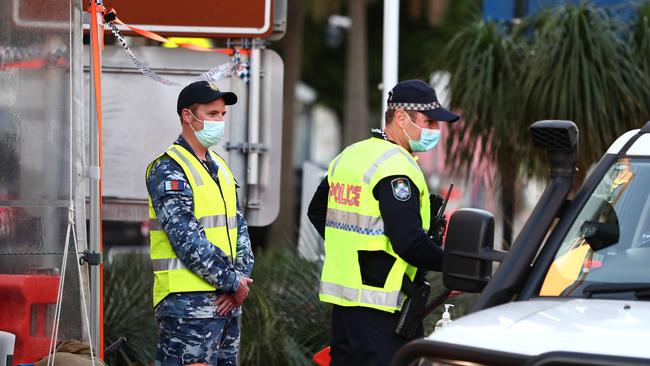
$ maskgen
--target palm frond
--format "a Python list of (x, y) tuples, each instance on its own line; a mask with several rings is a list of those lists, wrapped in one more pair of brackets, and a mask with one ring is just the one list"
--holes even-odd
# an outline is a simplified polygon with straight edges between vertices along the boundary
[(154, 361), (155, 353), (155, 346), (158, 334), (152, 304), (152, 288), (153, 278), (148, 255), (135, 253), (117, 256), (105, 267), (104, 306), (104, 340), (106, 347), (121, 337), (126, 337), (127, 343), (119, 352), (107, 358), (108, 363), (112, 365), (147, 365)]
[[(484, 151), (499, 153), (501, 147), (508, 146), (516, 147), (513, 141), (518, 141), (525, 130), (517, 127), (517, 121), (521, 111), (517, 89), (517, 66), (521, 52), (520, 47), (505, 26), (491, 21), (481, 21), (465, 27), (452, 39), (445, 50), (445, 54), (450, 55), (446, 67), (450, 72), (451, 106), (460, 110), (463, 116), (462, 130), (455, 129), (451, 134), (462, 138), (461, 142), (450, 139), (447, 146), (454, 170), (467, 170), (472, 162), (474, 148), (478, 145)], [(457, 150), (449, 152), (454, 144)]]
[(530, 50), (526, 52), (522, 65), (521, 83), (524, 103), (525, 119), (531, 121), (543, 119), (566, 119), (574, 121), (580, 129), (580, 148), (579, 165), (583, 171), (598, 159), (615, 138), (626, 130), (640, 126), (644, 115), (648, 115), (648, 105), (643, 96), (649, 81), (634, 59), (632, 48), (626, 40), (629, 28), (607, 9), (595, 6), (588, 2), (581, 2), (577, 5), (566, 4), (547, 15), (543, 25), (535, 30)]
[(634, 51), (634, 58), (637, 60), (642, 71), (646, 76), (650, 75), (650, 56), (650, 1), (646, 0), (641, 2), (638, 7), (637, 13), (638, 15), (634, 33), (631, 41)]
[(241, 354), (242, 364), (251, 365), (310, 365), (312, 355), (327, 345), (329, 337), (330, 315), (329, 307), (318, 300), (318, 289), (320, 274), (320, 264), (310, 262), (298, 256), (295, 250), (284, 247), (257, 253), (255, 267), (252, 275), (255, 281), (249, 297), (244, 304), (242, 322), (242, 337)]

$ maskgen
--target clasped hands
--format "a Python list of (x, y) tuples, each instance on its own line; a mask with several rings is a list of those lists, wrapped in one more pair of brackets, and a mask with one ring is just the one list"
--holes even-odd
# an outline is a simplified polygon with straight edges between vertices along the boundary
[(249, 285), (253, 283), (253, 279), (245, 277), (241, 277), (239, 286), (236, 292), (232, 294), (223, 294), (217, 298), (215, 304), (217, 307), (217, 311), (219, 315), (224, 316), (228, 315), (231, 310), (241, 306), (243, 302), (247, 297), (250, 289)]

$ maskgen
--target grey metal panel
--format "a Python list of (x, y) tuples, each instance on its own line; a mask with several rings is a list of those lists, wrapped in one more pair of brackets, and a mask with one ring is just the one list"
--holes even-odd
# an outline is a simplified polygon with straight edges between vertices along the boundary
[[(146, 200), (123, 200), (115, 198), (108, 198), (103, 200), (102, 209), (102, 220), (107, 221), (120, 221), (141, 222), (149, 220), (147, 202)], [(86, 201), (86, 211), (89, 211), (89, 205)]]
[[(165, 150), (180, 134), (181, 126), (176, 110), (177, 96), (183, 86), (191, 82), (197, 75), (230, 60), (226, 55), (156, 47), (133, 47), (132, 51), (150, 67), (165, 77), (181, 85), (179, 86), (168, 86), (149, 79), (140, 73), (133, 65), (121, 47), (107, 46), (103, 52), (102, 95), (103, 121), (103, 196), (123, 199), (146, 200), (147, 196), (144, 177), (147, 164)], [(230, 78), (218, 80), (217, 85), (224, 90), (231, 90)], [(242, 107), (238, 104), (229, 108), (229, 113), (235, 114)], [(85, 72), (87, 86), (89, 72)]]
[(284, 65), (282, 60), (276, 52), (271, 50), (263, 50), (261, 67), (262, 79), (261, 91), (260, 132), (259, 136), (260, 144), (265, 145), (268, 149), (259, 156), (258, 197), (260, 204), (258, 208), (248, 208), (245, 215), (250, 226), (266, 226), (272, 223), (278, 215), (280, 194), (280, 166), (282, 159), (282, 106)]
[(282, 38), (286, 32), (287, 14), (287, 0), (274, 0), (274, 18), (273, 33), (265, 39), (272, 41), (276, 41)]
[[(145, 220), (147, 196), (144, 177), (147, 164), (166, 149), (177, 137), (181, 129), (176, 109), (177, 96), (181, 89), (203, 72), (230, 61), (230, 57), (216, 53), (154, 47), (131, 47), (133, 53), (159, 74), (181, 85), (177, 86), (164, 85), (147, 78), (136, 69), (120, 46), (106, 46), (103, 52), (102, 96), (103, 104), (103, 151), (104, 155), (103, 192), (105, 202), (109, 202), (111, 207), (104, 210), (106, 220), (141, 221)], [(250, 226), (262, 226), (270, 224), (276, 218), (279, 208), (279, 181), (281, 154), (282, 95), (283, 63), (278, 54), (270, 50), (262, 50), (262, 82), (260, 142), (270, 148), (260, 156), (259, 209), (248, 210), (247, 217)], [(245, 208), (246, 196), (246, 153), (236, 149), (224, 149), (226, 145), (236, 146), (247, 142), (248, 86), (237, 77), (219, 79), (216, 84), (223, 90), (231, 90), (239, 96), (238, 104), (229, 107), (225, 134), (226, 138), (213, 149), (229, 163), (236, 179), (244, 189), (239, 189), (239, 198)], [(88, 86), (88, 71), (86, 66), (84, 85)], [(83, 57), (86, 64), (89, 57)]]

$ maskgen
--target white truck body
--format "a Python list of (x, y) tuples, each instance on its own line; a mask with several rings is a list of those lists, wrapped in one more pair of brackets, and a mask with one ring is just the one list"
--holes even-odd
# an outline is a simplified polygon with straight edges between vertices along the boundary
[(548, 352), (561, 351), (645, 358), (650, 359), (650, 349), (647, 345), (647, 341), (650, 337), (650, 302), (633, 301), (582, 299), (554, 300), (541, 299), (508, 303), (465, 316), (456, 320), (449, 326), (431, 334), (430, 339), (438, 341), (532, 356), (543, 354)]
[[(577, 154), (577, 128), (571, 121), (541, 121), (530, 127), (536, 146), (546, 148), (551, 162), (549, 185), (509, 253), (492, 250), (493, 218), (488, 212), (473, 209), (459, 210), (450, 218), (443, 271), (443, 283), (450, 289), (481, 293), (470, 314), (459, 318), (424, 339), (414, 341), (400, 351), (392, 365), (650, 365), (650, 347), (646, 344), (650, 334), (650, 121), (641, 128), (622, 134), (608, 149), (574, 197), (568, 198)], [(502, 262), (497, 271), (491, 274), (492, 261)]]

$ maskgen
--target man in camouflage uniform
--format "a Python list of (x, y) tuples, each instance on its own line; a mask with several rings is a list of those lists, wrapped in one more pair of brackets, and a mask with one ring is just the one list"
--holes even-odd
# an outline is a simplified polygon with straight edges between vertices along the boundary
[[(160, 301), (155, 304), (155, 311), (160, 330), (160, 337), (157, 346), (156, 365), (237, 365), (240, 333), (241, 304), (248, 295), (251, 273), (254, 260), (248, 233), (247, 224), (238, 202), (226, 202), (222, 189), (228, 182), (222, 177), (232, 175), (224, 161), (208, 148), (218, 142), (223, 135), (225, 106), (237, 103), (237, 96), (230, 92), (221, 92), (211, 83), (200, 81), (186, 86), (179, 95), (177, 109), (182, 124), (182, 133), (170, 148), (149, 165), (146, 180), (150, 201), (150, 216), (152, 220), (152, 232), (157, 229), (163, 231), (174, 253), (165, 263), (181, 263), (161, 271), (155, 267), (158, 260), (153, 260), (155, 275), (162, 273), (170, 277), (174, 269), (189, 270), (194, 278), (213, 291), (189, 289), (178, 292), (170, 284)], [(195, 201), (197, 192), (193, 192), (193, 185), (196, 178), (188, 179), (187, 156), (193, 161), (194, 169), (203, 167), (216, 184), (224, 206), (236, 207), (236, 244), (230, 243), (230, 234), (217, 236), (228, 240), (225, 244), (209, 240), (203, 218), (197, 218)], [(183, 161), (173, 157), (172, 151), (183, 150), (187, 154)], [(234, 238), (234, 227), (223, 223)], [(155, 258), (154, 238), (152, 234), (152, 258)], [(154, 286), (154, 299), (160, 286), (157, 282)], [(233, 193), (237, 186), (233, 179)], [(236, 256), (231, 250), (236, 246)], [(157, 275), (155, 280), (162, 282)]]

